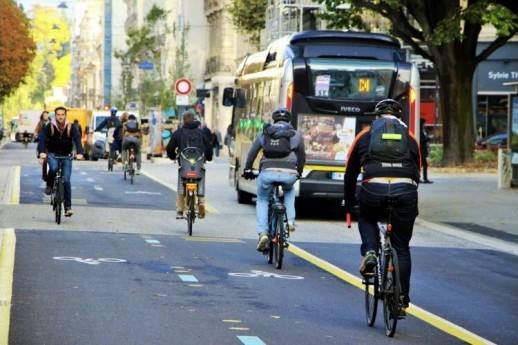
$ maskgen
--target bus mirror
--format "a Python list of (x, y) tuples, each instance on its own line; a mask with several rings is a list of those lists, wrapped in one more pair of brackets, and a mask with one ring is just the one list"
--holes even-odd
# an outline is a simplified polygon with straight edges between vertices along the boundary
[(232, 88), (225, 88), (223, 94), (223, 106), (233, 106), (234, 104), (234, 98), (233, 93), (234, 95), (234, 89)]

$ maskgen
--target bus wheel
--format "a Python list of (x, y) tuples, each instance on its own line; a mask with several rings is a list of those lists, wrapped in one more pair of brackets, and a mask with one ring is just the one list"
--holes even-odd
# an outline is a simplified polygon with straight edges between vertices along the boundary
[(237, 199), (239, 204), (251, 204), (253, 195), (249, 193), (242, 191), (238, 189), (237, 192)]

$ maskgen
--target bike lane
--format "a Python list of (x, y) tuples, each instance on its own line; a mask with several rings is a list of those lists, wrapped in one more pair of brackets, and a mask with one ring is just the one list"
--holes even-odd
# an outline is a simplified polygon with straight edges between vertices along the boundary
[[(287, 253), (284, 269), (276, 270), (265, 262), (267, 257), (255, 251), (255, 241), (221, 237), (146, 235), (87, 232), (16, 230), (17, 239), (15, 274), (10, 341), (11, 345), (44, 343), (119, 344), (124, 340), (129, 344), (231, 344), (240, 342), (244, 344), (321, 344), (368, 343), (386, 343), (392, 341), (385, 336), (380, 314), (375, 328), (366, 327), (363, 306), (363, 292), (297, 256)], [(457, 344), (457, 339), (412, 316), (398, 325), (395, 339), (406, 344)]]

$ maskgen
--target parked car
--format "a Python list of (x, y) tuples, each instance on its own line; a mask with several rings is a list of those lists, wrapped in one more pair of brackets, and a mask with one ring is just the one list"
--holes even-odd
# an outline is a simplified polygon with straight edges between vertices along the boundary
[(496, 151), (500, 148), (504, 149), (507, 148), (508, 138), (508, 133), (498, 133), (496, 134), (490, 135), (481, 139), (477, 140), (476, 145), (476, 151), (480, 151), (487, 150)]

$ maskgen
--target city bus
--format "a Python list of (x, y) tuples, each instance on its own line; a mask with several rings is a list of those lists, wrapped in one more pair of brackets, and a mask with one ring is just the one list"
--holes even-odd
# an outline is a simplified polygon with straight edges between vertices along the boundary
[[(373, 121), (376, 116), (369, 114), (380, 100), (391, 98), (396, 99), (404, 108), (403, 121), (408, 124), (411, 131), (419, 138), (419, 73), (417, 67), (407, 60), (407, 52), (402, 48), (398, 40), (385, 34), (343, 31), (308, 31), (294, 34), (272, 42), (267, 49), (247, 56), (238, 67), (234, 87), (224, 89), (222, 100), (223, 106), (232, 106), (232, 120), (230, 128), (232, 132), (229, 183), (236, 190), (238, 203), (250, 203), (256, 192), (256, 183), (241, 177), (251, 144), (265, 123), (271, 122), (271, 112), (278, 107), (287, 107), (292, 113), (292, 125), (301, 133), (304, 140), (307, 161), (302, 177), (296, 185), (296, 198), (343, 200), (343, 180), (347, 154), (356, 134)], [(253, 167), (258, 168), (259, 156)]]

